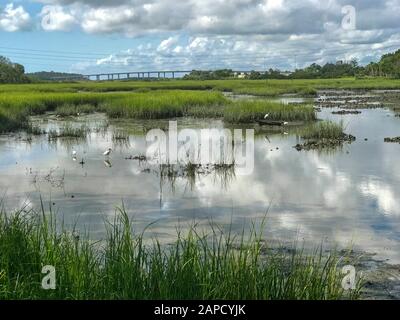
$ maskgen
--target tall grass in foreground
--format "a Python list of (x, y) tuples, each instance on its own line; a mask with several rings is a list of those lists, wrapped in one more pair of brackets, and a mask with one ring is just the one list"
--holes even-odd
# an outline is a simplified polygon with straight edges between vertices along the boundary
[[(322, 251), (317, 251), (312, 255), (307, 255), (301, 251), (295, 251), (291, 254), (286, 254), (281, 251), (268, 251), (257, 233), (253, 230), (248, 237), (243, 236), (236, 238), (230, 233), (226, 234), (214, 227), (209, 234), (201, 233), (195, 228), (184, 234), (178, 232), (176, 241), (170, 245), (163, 246), (155, 240), (150, 244), (145, 244), (143, 234), (135, 235), (132, 231), (132, 225), (125, 211), (121, 208), (112, 223), (106, 223), (107, 235), (103, 242), (93, 242), (88, 239), (58, 228), (52, 215), (17, 212), (9, 216), (3, 212), (0, 216), (0, 299), (46, 299), (50, 298), (65, 299), (328, 299), (357, 298), (359, 290), (352, 291), (348, 296), (341, 288), (342, 276), (339, 271), (339, 259), (335, 255), (323, 256)], [(56, 269), (56, 290), (41, 290), (42, 271), (43, 265), (53, 265)]]

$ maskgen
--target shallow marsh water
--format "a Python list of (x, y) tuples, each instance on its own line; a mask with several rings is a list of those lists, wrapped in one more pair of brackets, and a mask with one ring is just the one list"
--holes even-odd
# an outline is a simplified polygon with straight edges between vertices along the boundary
[[(324, 241), (343, 247), (351, 245), (363, 251), (374, 253), (392, 263), (400, 263), (400, 169), (397, 162), (400, 157), (400, 144), (383, 143), (384, 138), (400, 136), (400, 120), (388, 108), (362, 109), (360, 115), (332, 115), (337, 108), (323, 108), (318, 118), (336, 121), (344, 120), (346, 131), (357, 137), (356, 141), (332, 152), (308, 151), (299, 152), (292, 147), (302, 140), (289, 130), (287, 135), (282, 128), (269, 133), (257, 127), (254, 172), (249, 175), (222, 174), (212, 171), (196, 175), (195, 181), (182, 176), (172, 180), (160, 178), (160, 169), (143, 161), (128, 158), (146, 154), (145, 132), (149, 127), (168, 127), (168, 121), (111, 121), (108, 127), (102, 126), (108, 120), (100, 114), (74, 118), (75, 124), (86, 123), (93, 129), (86, 140), (60, 139), (49, 142), (46, 135), (34, 137), (29, 142), (23, 133), (0, 136), (0, 191), (4, 199), (3, 207), (12, 209), (25, 206), (39, 209), (41, 196), (45, 205), (64, 217), (66, 224), (72, 226), (76, 221), (78, 228), (89, 230), (94, 237), (101, 237), (104, 231), (104, 218), (113, 218), (115, 207), (123, 203), (139, 230), (156, 221), (149, 229), (149, 234), (167, 241), (176, 235), (176, 226), (192, 224), (194, 220), (206, 226), (211, 221), (240, 230), (254, 221), (262, 221), (268, 210), (265, 238), (286, 241), (298, 239), (317, 246)], [(178, 119), (178, 128), (224, 128), (224, 123), (219, 120)], [(38, 125), (47, 130), (63, 126), (65, 122), (52, 115), (33, 119)], [(129, 134), (129, 142), (112, 140), (115, 130)], [(114, 151), (107, 159), (102, 153), (110, 146)], [(77, 159), (73, 159), (71, 150), (77, 150)]]

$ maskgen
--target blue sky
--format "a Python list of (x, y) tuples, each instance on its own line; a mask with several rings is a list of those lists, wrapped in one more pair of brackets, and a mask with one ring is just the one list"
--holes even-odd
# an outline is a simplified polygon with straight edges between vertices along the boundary
[[(323, 63), (339, 60), (349, 60), (355, 58), (363, 64), (377, 60), (382, 54), (400, 49), (400, 0), (329, 0), (325, 1), (309, 0), (148, 0), (38, 0), (18, 1), (0, 0), (0, 54), (25, 65), (28, 72), (43, 70), (86, 73), (178, 69), (212, 69), (225, 67), (239, 70), (277, 68), (290, 70), (296, 67), (302, 67), (314, 62)], [(355, 12), (348, 12), (349, 5)]]

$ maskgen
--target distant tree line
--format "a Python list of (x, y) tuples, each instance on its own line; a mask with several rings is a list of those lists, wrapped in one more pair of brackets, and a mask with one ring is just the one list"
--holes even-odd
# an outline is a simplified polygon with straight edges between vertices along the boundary
[(1, 56), (0, 57), (0, 83), (28, 83), (29, 81), (28, 77), (25, 74), (25, 70), (23, 65), (16, 63), (12, 63), (8, 58)]
[(32, 80), (35, 81), (54, 81), (73, 80), (84, 80), (84, 76), (80, 74), (70, 73), (56, 72), (52, 71), (48, 72), (46, 71), (42, 71), (40, 72), (30, 73), (26, 75)]
[(225, 69), (213, 71), (200, 71), (194, 70), (183, 79), (196, 80), (211, 80), (224, 79), (241, 78), (257, 80), (268, 79), (322, 79), (348, 77), (381, 77), (400, 78), (400, 49), (396, 52), (384, 55), (379, 62), (371, 63), (365, 66), (360, 66), (356, 59), (349, 61), (338, 61), (334, 63), (328, 63), (321, 65), (314, 63), (303, 69), (297, 69), (293, 72), (283, 71), (276, 69), (270, 69), (264, 72), (256, 71), (247, 72), (246, 74), (239, 72), (235, 72), (230, 69)]
[(387, 77), (400, 78), (400, 50), (397, 50), (396, 52), (383, 55), (381, 59), (378, 63), (371, 63), (364, 67), (364, 74), (368, 76), (377, 77)]

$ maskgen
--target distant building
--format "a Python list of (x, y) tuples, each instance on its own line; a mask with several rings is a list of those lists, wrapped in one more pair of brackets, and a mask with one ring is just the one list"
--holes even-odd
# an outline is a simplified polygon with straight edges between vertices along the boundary
[(280, 75), (288, 77), (289, 76), (294, 72), (288, 71), (282, 71), (281, 70)]

